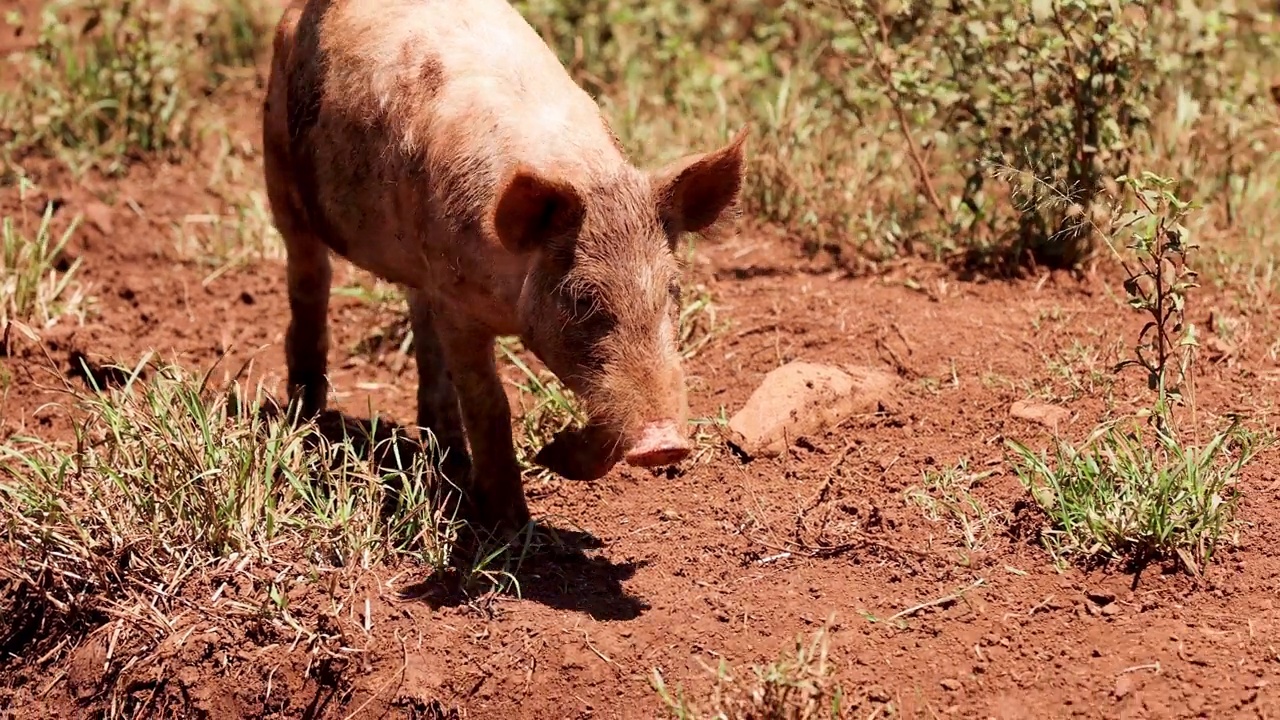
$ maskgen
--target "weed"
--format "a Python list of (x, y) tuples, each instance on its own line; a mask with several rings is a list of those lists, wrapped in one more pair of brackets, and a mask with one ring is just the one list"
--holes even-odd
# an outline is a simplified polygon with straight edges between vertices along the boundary
[(79, 258), (68, 262), (64, 253), (71, 237), (78, 225), (79, 217), (56, 237), (52, 227), (53, 205), (48, 203), (33, 233), (29, 227), (21, 227), (8, 215), (0, 223), (0, 330), (8, 328), (11, 322), (19, 322), (41, 328), (50, 327), (62, 317), (70, 315), (82, 318), (88, 302), (77, 276), (81, 263)]
[(256, 173), (260, 171), (252, 148), (234, 143), (229, 133), (223, 130), (219, 133), (217, 153), (213, 160), (205, 189), (212, 199), (208, 212), (185, 215), (174, 227), (177, 248), (185, 256), (212, 269), (203, 281), (206, 285), (230, 270), (266, 260), (282, 261), (285, 257), (285, 247), (273, 220), (265, 192)]
[(1103, 390), (1109, 390), (1112, 383), (1112, 376), (1108, 374), (1102, 361), (1103, 353), (1097, 348), (1073, 339), (1067, 347), (1060, 350), (1053, 356), (1045, 359), (1049, 369), (1066, 387), (1066, 395), (1061, 397), (1051, 389), (1045, 389), (1044, 394), (1049, 401), (1070, 401), (1079, 398), (1093, 395)]
[(753, 666), (749, 673), (737, 674), (722, 660), (716, 669), (707, 668), (714, 675), (714, 687), (705, 702), (695, 703), (686, 698), (678, 689), (673, 696), (659, 669), (653, 671), (650, 681), (672, 717), (682, 720), (694, 720), (718, 718), (756, 718), (772, 720), (813, 720), (843, 717), (845, 697), (843, 690), (832, 676), (833, 669), (829, 661), (829, 629), (825, 625), (806, 640), (798, 636), (792, 649), (784, 653), (775, 661), (763, 666)]
[(921, 485), (908, 488), (904, 495), (907, 501), (923, 509), (927, 518), (936, 522), (945, 522), (951, 532), (959, 536), (968, 550), (977, 550), (991, 537), (993, 526), (999, 521), (1000, 513), (989, 508), (971, 492), (995, 472), (989, 471), (977, 473), (969, 471), (966, 460), (961, 460), (955, 467), (937, 471), (925, 471)]
[(1019, 458), (1016, 468), (1020, 479), (1049, 518), (1050, 525), (1042, 531), (1041, 540), (1057, 560), (1070, 556), (1088, 561), (1099, 558), (1127, 556), (1139, 564), (1174, 554), (1186, 569), (1198, 575), (1211, 558), (1219, 540), (1231, 532), (1238, 495), (1235, 486), (1240, 471), (1258, 450), (1256, 437), (1235, 427), (1216, 434), (1204, 447), (1185, 447), (1167, 434), (1154, 431), (1154, 442), (1148, 441), (1139, 425), (1128, 428), (1109, 422), (1096, 429), (1079, 447), (1058, 441), (1052, 463), (1016, 442), (1009, 441)]
[(1125, 555), (1139, 564), (1174, 555), (1189, 572), (1201, 575), (1220, 539), (1232, 531), (1239, 473), (1260, 447), (1256, 436), (1240, 427), (1236, 418), (1201, 447), (1184, 442), (1175, 424), (1174, 405), (1194, 404), (1184, 391), (1196, 344), (1194, 327), (1184, 323), (1188, 290), (1194, 288), (1195, 273), (1186, 266), (1186, 254), (1195, 247), (1182, 221), (1192, 206), (1176, 197), (1170, 180), (1146, 173), (1139, 177), (1119, 179), (1135, 194), (1135, 210), (1122, 213), (1113, 210), (1113, 232), (1128, 234), (1132, 259), (1121, 258), (1129, 278), (1123, 283), (1131, 307), (1150, 317), (1138, 335), (1134, 357), (1117, 364), (1116, 371), (1132, 366), (1143, 368), (1154, 403), (1137, 414), (1150, 426), (1150, 438), (1136, 422), (1113, 421), (1100, 424), (1079, 448), (1057, 439), (1053, 463), (1014, 440), (1007, 441), (1015, 454), (1017, 474), (1050, 521), (1041, 539), (1055, 557), (1073, 556), (1086, 560)]
[(708, 290), (702, 285), (685, 286), (682, 292), (682, 298), (679, 319), (679, 343), (682, 359), (689, 360), (708, 345), (723, 328), (722, 324), (717, 321), (717, 309)]

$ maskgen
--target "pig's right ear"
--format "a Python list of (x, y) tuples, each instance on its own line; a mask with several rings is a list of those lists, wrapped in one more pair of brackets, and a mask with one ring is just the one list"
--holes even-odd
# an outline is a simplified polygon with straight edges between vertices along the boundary
[(568, 182), (542, 175), (526, 167), (517, 167), (500, 186), (491, 219), (493, 232), (509, 251), (520, 254), (533, 250), (552, 239), (576, 233), (583, 220), (585, 207), (581, 194)]

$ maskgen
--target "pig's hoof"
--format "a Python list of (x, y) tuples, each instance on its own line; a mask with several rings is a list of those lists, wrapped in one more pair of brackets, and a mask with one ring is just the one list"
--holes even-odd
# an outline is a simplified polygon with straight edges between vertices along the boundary
[(644, 428), (640, 434), (638, 440), (625, 454), (625, 460), (629, 465), (648, 468), (672, 465), (681, 462), (691, 454), (691, 446), (679, 431), (674, 423), (655, 423)]

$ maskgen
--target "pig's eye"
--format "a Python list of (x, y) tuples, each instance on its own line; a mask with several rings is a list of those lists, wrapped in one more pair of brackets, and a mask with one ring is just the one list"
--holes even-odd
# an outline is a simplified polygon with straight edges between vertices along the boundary
[(673, 281), (670, 284), (668, 289), (670, 296), (677, 306), (680, 304), (682, 294), (680, 285), (678, 283)]
[(572, 305), (572, 310), (574, 318), (580, 320), (590, 317), (596, 313), (598, 309), (598, 305), (594, 297), (585, 295), (574, 297)]

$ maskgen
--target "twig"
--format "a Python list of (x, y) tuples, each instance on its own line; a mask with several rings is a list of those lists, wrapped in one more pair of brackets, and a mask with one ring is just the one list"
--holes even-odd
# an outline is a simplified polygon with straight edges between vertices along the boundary
[(980, 578), (975, 582), (964, 588), (951, 594), (922, 603), (903, 610), (887, 619), (891, 622), (904, 617), (908, 617), (924, 609), (937, 606), (948, 605), (962, 599), (966, 593), (984, 584), (984, 580)]
[(402, 679), (409, 663), (407, 646), (397, 631), (396, 637), (400, 642), (402, 648), (403, 660), (401, 668), (394, 674), (383, 682), (362, 704), (349, 714), (345, 716), (344, 720), (350, 720), (355, 717), (367, 707), (398, 677)]
[[(890, 97), (892, 107), (907, 145), (909, 156), (917, 171), (921, 187), (930, 203), (944, 220), (949, 219), (949, 214), (935, 189), (929, 172), (914, 138), (898, 92), (894, 87), (891, 70), (880, 57), (877, 47), (873, 47), (866, 34), (857, 20), (848, 0), (841, 0), (840, 7), (853, 26), (872, 61)], [(881, 10), (877, 5), (876, 16), (881, 32), (881, 41), (884, 46), (888, 45), (889, 32)]]

